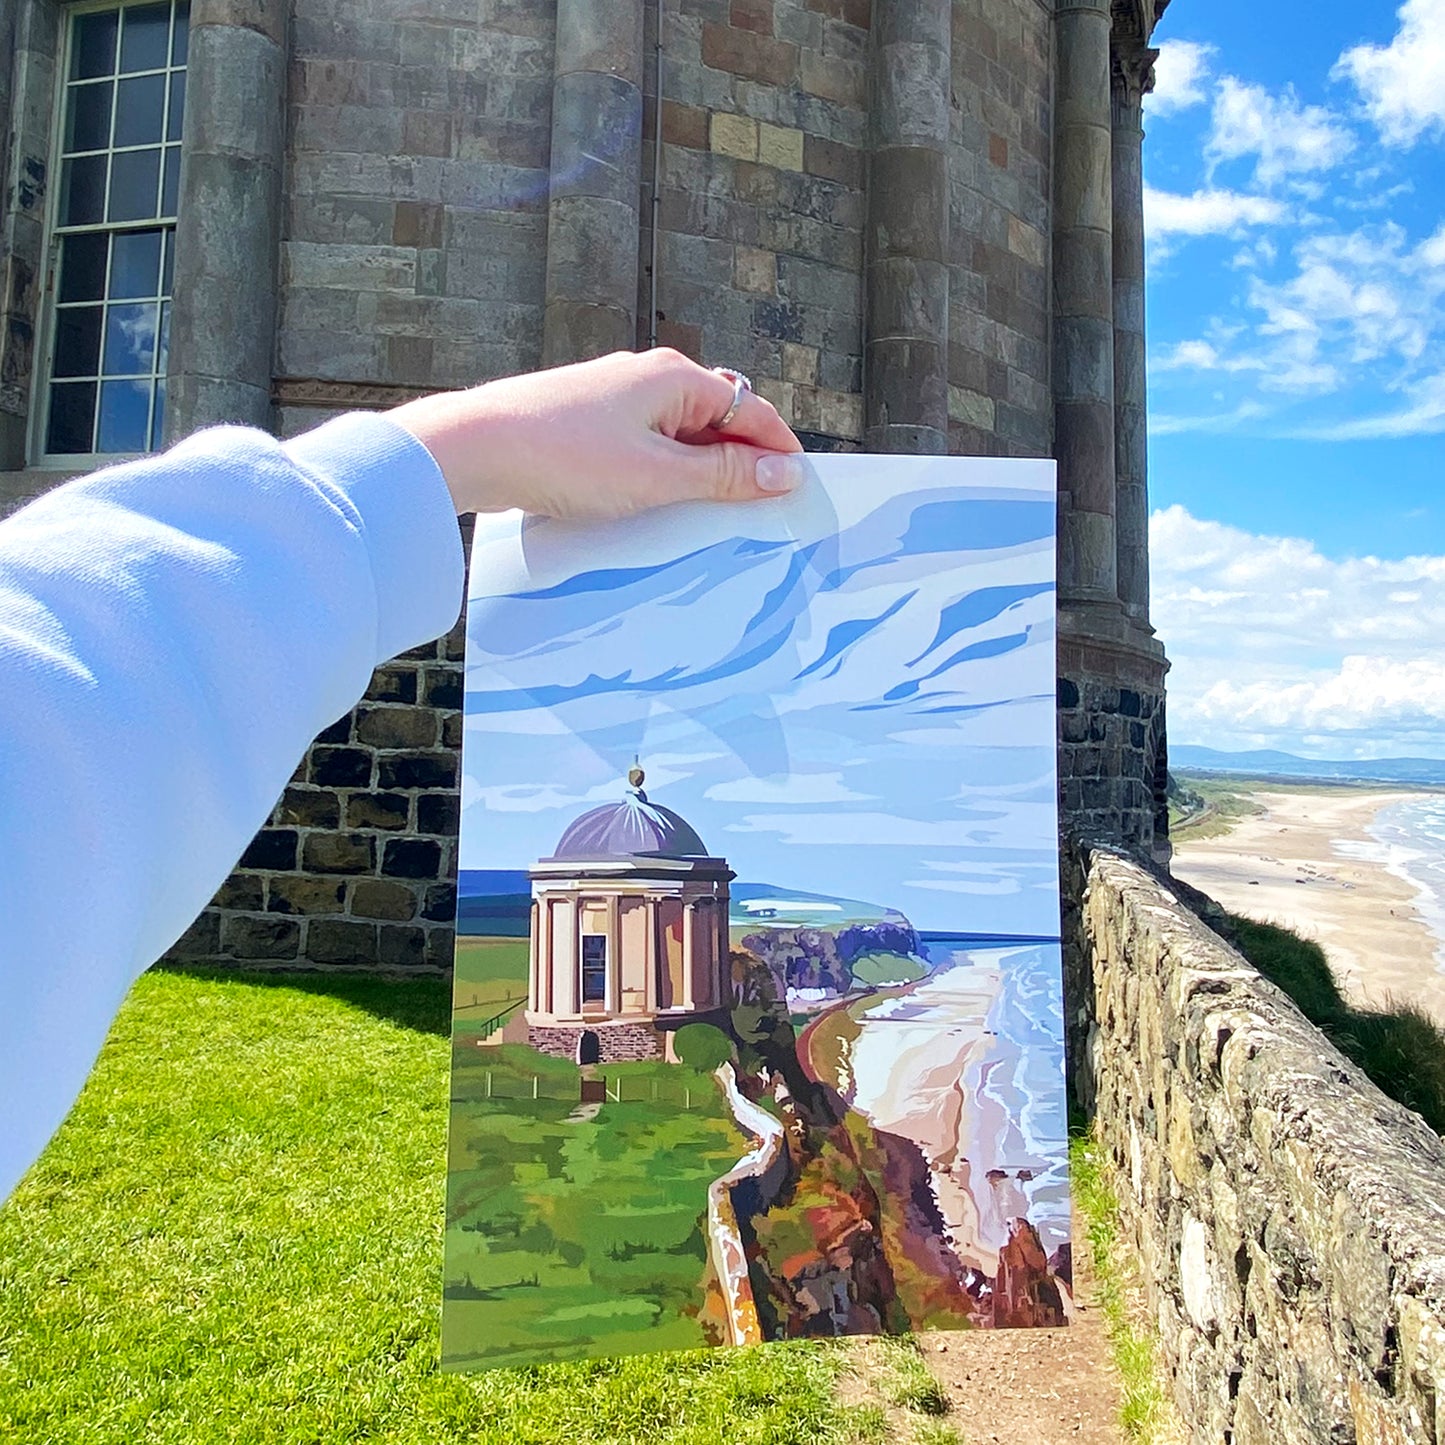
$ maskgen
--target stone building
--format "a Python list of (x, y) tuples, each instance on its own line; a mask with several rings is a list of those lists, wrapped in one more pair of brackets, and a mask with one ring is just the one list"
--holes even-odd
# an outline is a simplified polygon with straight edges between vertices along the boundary
[[(1150, 31), (1167, 0), (271, 0), (172, 0), (72, 6), (59, 0), (0, 0), (0, 272), (0, 500), (11, 506), (69, 474), (224, 419), (295, 432), (335, 413), (620, 347), (662, 344), (747, 371), (812, 447), (1058, 457), (1059, 482), (1061, 802), (1074, 831), (1163, 851), (1164, 656), (1148, 625), (1140, 101), (1151, 80)], [(380, 668), (362, 705), (319, 737), (238, 870), (177, 950), (178, 956), (266, 964), (445, 965), (450, 955), (460, 729), (460, 632)]]
[(693, 828), (677, 814), (650, 801), (642, 788), (644, 771), (634, 767), (624, 799), (591, 810), (569, 825), (551, 856), (533, 865), (529, 984), (527, 1010), (528, 1042), (542, 1050), (588, 1064), (664, 1055), (669, 1033), (685, 1023), (724, 1019), (731, 1003), (728, 886), (734, 875), (722, 858), (711, 856)]

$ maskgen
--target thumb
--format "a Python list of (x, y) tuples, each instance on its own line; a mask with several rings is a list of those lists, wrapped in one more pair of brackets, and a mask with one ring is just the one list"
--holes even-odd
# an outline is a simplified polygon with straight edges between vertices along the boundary
[(798, 489), (807, 477), (806, 464), (800, 455), (767, 451), (735, 441), (712, 441), (694, 444), (672, 442), (669, 446), (669, 491), (672, 500), (700, 500), (743, 501), (783, 495)]

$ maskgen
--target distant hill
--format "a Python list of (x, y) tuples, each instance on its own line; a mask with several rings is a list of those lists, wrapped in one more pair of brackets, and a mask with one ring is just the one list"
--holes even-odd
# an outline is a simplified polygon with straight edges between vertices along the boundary
[(1445, 787), (1445, 759), (1391, 758), (1367, 760), (1326, 760), (1308, 759), (1284, 752), (1269, 750), (1227, 752), (1194, 745), (1172, 745), (1169, 750), (1170, 767), (1177, 770), (1235, 774), (1257, 778), (1266, 777), (1345, 782), (1379, 782)]

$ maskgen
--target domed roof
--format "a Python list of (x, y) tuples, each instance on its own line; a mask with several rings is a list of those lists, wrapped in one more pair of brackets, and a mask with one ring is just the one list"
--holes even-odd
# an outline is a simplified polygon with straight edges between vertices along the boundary
[(630, 786), (623, 800), (594, 808), (576, 819), (564, 832), (552, 856), (559, 860), (641, 855), (670, 858), (708, 857), (707, 849), (694, 829), (674, 811), (649, 801), (641, 786), (644, 774), (635, 766), (629, 773)]

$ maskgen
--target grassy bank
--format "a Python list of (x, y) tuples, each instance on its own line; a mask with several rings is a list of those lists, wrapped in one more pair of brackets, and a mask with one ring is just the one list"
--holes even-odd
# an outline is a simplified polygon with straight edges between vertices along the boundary
[(1237, 947), (1258, 970), (1287, 993), (1310, 1021), (1322, 1030), (1348, 1058), (1356, 1062), (1383, 1091), (1417, 1112), (1438, 1132), (1445, 1133), (1445, 1033), (1423, 1009), (1401, 1001), (1382, 1011), (1353, 1006), (1342, 996), (1321, 946), (1279, 926), (1228, 914), (1228, 928)]
[(1164, 1384), (1164, 1375), (1152, 1335), (1134, 1323), (1129, 1305), (1130, 1292), (1137, 1287), (1128, 1253), (1119, 1238), (1119, 1202), (1112, 1188), (1098, 1145), (1082, 1132), (1070, 1140), (1070, 1177), (1076, 1224), (1082, 1224), (1085, 1238), (1074, 1245), (1088, 1248), (1097, 1284), (1097, 1302), (1104, 1315), (1113, 1361), (1121, 1380), (1123, 1395), (1119, 1421), (1125, 1437), (1142, 1445), (1161, 1445), (1178, 1437), (1177, 1419)]
[(442, 982), (303, 977), (272, 980), (200, 973), (151, 973), (138, 984), (72, 1117), (0, 1216), (0, 1440), (107, 1445), (143, 1440), (149, 1445), (307, 1445), (362, 1440), (413, 1445), (640, 1442), (656, 1445), (798, 1445), (847, 1440), (854, 1431), (834, 1392), (844, 1353), (817, 1345), (683, 1353), (459, 1376), (440, 1374), (438, 1329), (448, 1088), (448, 994)]

